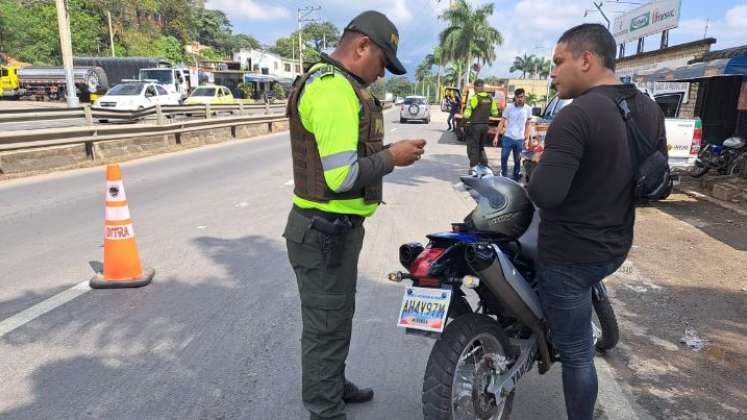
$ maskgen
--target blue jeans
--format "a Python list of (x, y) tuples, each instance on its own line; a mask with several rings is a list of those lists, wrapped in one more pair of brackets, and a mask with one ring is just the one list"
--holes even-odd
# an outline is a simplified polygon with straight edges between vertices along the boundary
[(593, 361), (594, 351), (591, 323), (592, 317), (592, 287), (604, 278), (617, 270), (624, 260), (622, 258), (602, 263), (586, 264), (538, 264), (539, 288), (541, 302), (549, 326), (552, 343), (558, 348), (562, 365), (562, 378), (568, 420), (592, 420), (598, 391), (597, 376)]
[(514, 179), (519, 179), (521, 166), (521, 154), (524, 143), (523, 139), (513, 139), (504, 135), (501, 142), (501, 175), (505, 177), (507, 176), (507, 167), (509, 155), (513, 150), (514, 169), (513, 174)]

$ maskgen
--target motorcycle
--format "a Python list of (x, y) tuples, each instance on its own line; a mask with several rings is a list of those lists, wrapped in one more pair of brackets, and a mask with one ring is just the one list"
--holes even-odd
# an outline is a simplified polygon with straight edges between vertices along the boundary
[(712, 144), (708, 144), (701, 149), (695, 162), (695, 165), (690, 172), (691, 176), (697, 178), (701, 177), (713, 169), (717, 171), (721, 175), (733, 175), (741, 172), (747, 170), (747, 143), (743, 137), (731, 137), (723, 141), (722, 145)]
[[(516, 387), (521, 379), (537, 362), (539, 373), (544, 374), (558, 358), (557, 351), (553, 348), (538, 294), (535, 268), (539, 212), (535, 211), (529, 216), (532, 220), (526, 231), (515, 240), (480, 231), (468, 216), (463, 223), (453, 223), (451, 231), (427, 235), (428, 244), (406, 243), (399, 248), (399, 260), (406, 270), (389, 273), (389, 281), (400, 282), (409, 278), (413, 286), (406, 287), (397, 325), (404, 328), (408, 334), (423, 335), (437, 339), (427, 361), (422, 394), (423, 411), (425, 420), (509, 419)], [(602, 352), (615, 347), (619, 337), (618, 325), (604, 285), (600, 281), (593, 290), (593, 314), (592, 329), (596, 348)], [(485, 199), (500, 205), (500, 193), (493, 187), (498, 183), (515, 181), (500, 177), (461, 177), (462, 182), (475, 200)], [(531, 203), (528, 211), (535, 210)]]

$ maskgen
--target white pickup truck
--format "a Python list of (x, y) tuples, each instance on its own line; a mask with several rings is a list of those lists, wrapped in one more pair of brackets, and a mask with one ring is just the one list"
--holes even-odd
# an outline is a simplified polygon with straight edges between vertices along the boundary
[[(669, 152), (669, 165), (674, 170), (686, 170), (694, 165), (696, 159), (700, 148), (702, 137), (702, 124), (700, 119), (666, 118), (665, 125), (667, 141), (667, 145)], [(543, 141), (548, 127), (554, 116), (564, 107), (573, 101), (570, 99), (560, 99), (556, 96), (551, 99), (548, 105), (535, 123), (535, 129), (538, 137), (538, 141)]]

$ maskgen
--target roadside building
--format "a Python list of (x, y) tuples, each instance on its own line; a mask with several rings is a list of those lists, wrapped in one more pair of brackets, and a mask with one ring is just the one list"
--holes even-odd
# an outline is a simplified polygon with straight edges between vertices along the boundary
[(242, 70), (253, 73), (274, 76), (280, 79), (288, 79), (293, 80), (301, 71), (300, 66), (297, 59), (295, 60), (278, 55), (265, 50), (244, 48), (234, 54), (234, 61), (239, 62)]
[[(651, 95), (660, 96), (660, 102), (667, 102), (670, 110), (676, 110), (675, 115), (684, 118), (691, 118), (695, 116), (695, 103), (697, 98), (699, 85), (687, 82), (669, 82), (661, 80), (657, 81), (638, 77), (639, 75), (669, 68), (674, 68), (686, 65), (691, 61), (703, 58), (710, 50), (711, 46), (717, 41), (713, 37), (624, 57), (618, 58), (616, 62), (616, 75), (624, 82), (635, 82), (641, 88), (647, 89)], [(670, 111), (669, 117), (675, 117)], [(666, 99), (662, 95), (669, 95)]]
[[(687, 83), (691, 84), (689, 107), (683, 106), (677, 116), (682, 117), (691, 116), (687, 114), (683, 115), (682, 110), (692, 108), (692, 116), (701, 118), (703, 127), (703, 143), (720, 144), (726, 138), (736, 135), (747, 136), (747, 45), (732, 48), (708, 52), (679, 66), (655, 69), (637, 74), (632, 80), (637, 84), (662, 82), (673, 83)], [(697, 96), (692, 95), (693, 91), (697, 92)], [(658, 94), (656, 98), (661, 105)]]

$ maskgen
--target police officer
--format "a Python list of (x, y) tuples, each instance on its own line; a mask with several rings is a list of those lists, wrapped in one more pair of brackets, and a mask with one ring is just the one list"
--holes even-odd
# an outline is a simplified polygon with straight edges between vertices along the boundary
[(364, 235), (363, 221), (373, 214), (382, 200), (382, 178), (397, 166), (409, 166), (424, 154), (425, 140), (403, 140), (385, 148), (382, 107), (366, 88), (384, 74), (385, 68), (398, 76), (406, 72), (396, 55), (399, 38), (397, 29), (385, 15), (374, 11), (367, 11), (354, 18), (347, 26), (335, 51), (329, 56), (322, 54), (322, 61), (312, 67), (294, 83), (288, 102), (294, 181), (293, 205), (284, 234), (290, 263), (296, 275), (301, 303), (302, 327), (302, 398), (313, 419), (345, 419), (345, 403), (365, 402), (373, 398), (373, 390), (359, 388), (346, 378), (345, 365), (350, 343), (355, 301), (358, 259)]
[(487, 157), (484, 150), (484, 142), (488, 140), (487, 137), (490, 116), (498, 117), (498, 109), (492, 97), (484, 91), (484, 81), (479, 79), (474, 82), (475, 95), (471, 97), (465, 108), (464, 115), (464, 119), (466, 130), (467, 151), (470, 168), (470, 175), (474, 174), (474, 170), (477, 165), (488, 166)]

